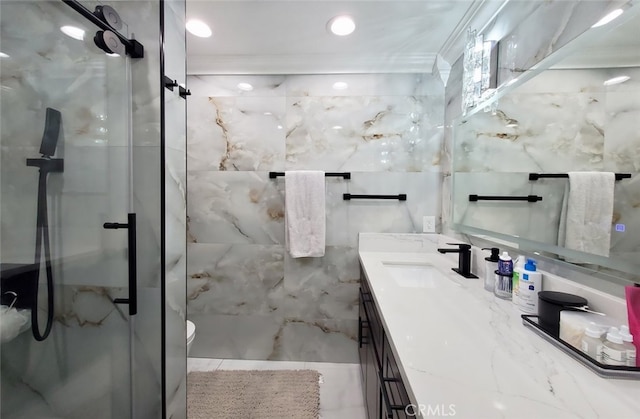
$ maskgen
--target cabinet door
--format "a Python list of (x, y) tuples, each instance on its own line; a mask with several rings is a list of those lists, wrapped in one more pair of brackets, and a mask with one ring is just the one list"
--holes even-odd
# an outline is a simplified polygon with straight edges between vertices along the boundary
[(410, 417), (405, 410), (406, 406), (410, 403), (408, 395), (401, 376), (399, 368), (391, 349), (389, 342), (385, 336), (383, 344), (383, 356), (381, 381), (382, 397), (382, 402), (383, 418), (405, 419)]
[(366, 400), (368, 416), (369, 419), (377, 419), (381, 418), (381, 398), (379, 376), (380, 371), (373, 346), (374, 345), (368, 345), (367, 350), (367, 369), (366, 392)]
[(369, 323), (365, 312), (362, 291), (360, 289), (359, 302), (360, 300), (359, 309), (358, 332), (358, 349), (360, 362), (363, 381), (363, 387), (366, 380), (367, 348), (370, 341)]

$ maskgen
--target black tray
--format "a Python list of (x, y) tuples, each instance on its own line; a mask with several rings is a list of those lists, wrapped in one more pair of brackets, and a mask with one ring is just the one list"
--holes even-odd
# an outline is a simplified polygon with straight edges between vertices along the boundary
[(551, 335), (537, 323), (538, 315), (521, 315), (524, 325), (530, 328), (555, 346), (603, 378), (633, 379), (640, 380), (640, 367), (622, 366), (618, 366), (603, 364), (597, 361), (581, 351), (559, 338)]

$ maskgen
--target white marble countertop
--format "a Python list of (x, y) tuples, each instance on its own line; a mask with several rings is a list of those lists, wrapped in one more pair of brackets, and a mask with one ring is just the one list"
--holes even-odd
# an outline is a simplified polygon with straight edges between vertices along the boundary
[[(640, 381), (601, 378), (523, 325), (519, 312), (510, 300), (501, 300), (483, 289), (483, 279), (465, 279), (450, 270), (455, 264), (451, 258), (427, 250), (421, 253), (369, 251), (361, 246), (359, 255), (392, 347), (398, 360), (411, 399), (415, 404), (431, 408), (431, 417), (438, 408), (441, 415), (469, 418), (637, 418), (640, 414)], [(383, 263), (410, 264), (433, 264), (446, 278), (433, 287), (402, 287), (390, 274)]]

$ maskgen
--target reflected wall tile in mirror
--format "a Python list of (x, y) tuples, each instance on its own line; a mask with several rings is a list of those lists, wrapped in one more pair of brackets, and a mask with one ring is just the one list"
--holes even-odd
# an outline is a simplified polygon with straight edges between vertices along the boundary
[[(504, 234), (523, 237), (543, 243), (552, 244), (557, 244), (559, 222), (563, 198), (567, 179), (543, 179), (533, 182), (529, 181), (527, 173), (455, 173), (454, 178), (455, 189), (453, 214), (455, 223)], [(542, 196), (542, 201), (531, 203), (524, 201), (487, 201), (469, 202), (469, 194), (501, 196), (518, 196), (535, 195)]]
[(640, 203), (640, 176), (636, 175), (630, 179), (626, 179), (616, 182), (614, 197), (614, 208), (611, 238), (611, 253), (622, 260), (637, 264), (638, 252), (640, 245)]
[(480, 112), (471, 116), (467, 122), (456, 127), (456, 148), (454, 165), (456, 171), (549, 172), (566, 172), (568, 166), (575, 170), (601, 170), (603, 164), (604, 130), (604, 101), (601, 93), (532, 94), (514, 94), (501, 98), (496, 113)]
[(268, 178), (268, 172), (188, 172), (188, 233), (192, 241), (203, 243), (284, 244), (284, 200), (274, 180)]

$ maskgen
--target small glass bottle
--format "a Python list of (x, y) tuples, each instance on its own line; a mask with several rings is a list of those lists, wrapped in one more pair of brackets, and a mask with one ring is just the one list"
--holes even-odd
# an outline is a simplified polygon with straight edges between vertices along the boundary
[(598, 327), (596, 323), (590, 322), (588, 326), (585, 330), (584, 334), (581, 341), (581, 350), (590, 357), (598, 362), (602, 363), (602, 353), (603, 347), (602, 336), (604, 332), (601, 328)]
[(622, 337), (623, 343), (626, 348), (626, 365), (629, 366), (635, 367), (637, 362), (636, 353), (636, 348), (633, 342), (633, 335), (631, 335), (628, 326), (624, 325), (620, 327), (620, 333)]
[(602, 359), (604, 364), (611, 365), (626, 366), (626, 348), (623, 342), (622, 338), (617, 327), (611, 327), (606, 335), (606, 339), (603, 344), (602, 353)]

